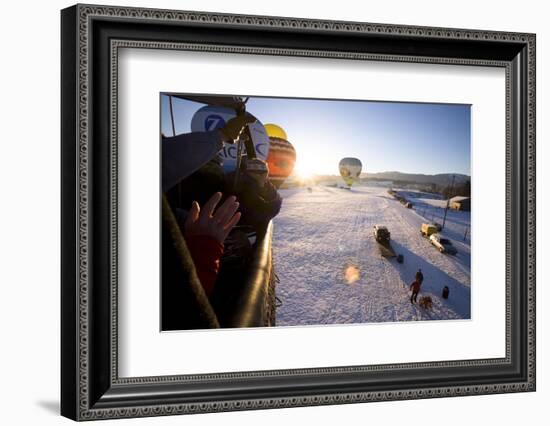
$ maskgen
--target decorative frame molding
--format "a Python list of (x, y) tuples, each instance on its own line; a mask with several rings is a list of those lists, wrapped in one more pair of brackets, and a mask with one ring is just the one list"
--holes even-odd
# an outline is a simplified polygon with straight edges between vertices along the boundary
[[(83, 5), (77, 5), (62, 11), (62, 392), (62, 414), (76, 420), (83, 420), (314, 405), (527, 391), (535, 391), (535, 35), (531, 34), (301, 19)], [(506, 241), (506, 358), (406, 364), (397, 364), (158, 377), (118, 378), (117, 331), (117, 177), (118, 49), (123, 47), (224, 52), (230, 53), (319, 57), (327, 58), (503, 67), (506, 71)], [(204, 28), (226, 30), (239, 44), (213, 42), (204, 36)], [(452, 381), (472, 373), (482, 368), (489, 374), (465, 385), (453, 385)], [(310, 34), (322, 35), (337, 49), (325, 49), (299, 36)], [(232, 394), (223, 390), (223, 384), (237, 379), (244, 384), (242, 389)], [(267, 46), (252, 45), (247, 34), (265, 34)], [(415, 386), (409, 378), (423, 373), (431, 385)], [(415, 45), (416, 55), (405, 54), (398, 49)], [(355, 41), (369, 42), (363, 51), (354, 50)], [(188, 33), (175, 37), (173, 28), (186, 29)], [(181, 391), (178, 397), (167, 396), (166, 389)], [(390, 375), (390, 382), (380, 384), (380, 374)], [(144, 33), (157, 35), (158, 40), (139, 38)], [(270, 397), (253, 397), (260, 388)], [(140, 24), (138, 29), (126, 29), (129, 23)], [(340, 387), (330, 383), (337, 377)]]

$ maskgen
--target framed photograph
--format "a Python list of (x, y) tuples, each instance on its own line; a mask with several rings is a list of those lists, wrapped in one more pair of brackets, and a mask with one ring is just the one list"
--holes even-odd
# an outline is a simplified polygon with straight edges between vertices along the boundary
[(61, 414), (72, 419), (84, 420), (535, 391), (535, 35), (518, 33), (85, 5), (76, 5), (61, 11), (62, 47), (62, 341)]

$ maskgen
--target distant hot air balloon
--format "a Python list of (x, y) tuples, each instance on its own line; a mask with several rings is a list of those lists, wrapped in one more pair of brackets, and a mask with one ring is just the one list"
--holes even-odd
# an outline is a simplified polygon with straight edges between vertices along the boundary
[(265, 127), (270, 140), (269, 150), (267, 160), (269, 171), (269, 178), (272, 184), (278, 189), (286, 179), (292, 172), (296, 161), (296, 153), (294, 148), (287, 138), (286, 132), (280, 127), (274, 124), (266, 124)]
[(360, 160), (356, 158), (347, 157), (340, 160), (339, 165), (339, 170), (342, 177), (345, 182), (348, 186), (350, 188), (357, 179), (358, 181), (362, 168), (362, 164)]

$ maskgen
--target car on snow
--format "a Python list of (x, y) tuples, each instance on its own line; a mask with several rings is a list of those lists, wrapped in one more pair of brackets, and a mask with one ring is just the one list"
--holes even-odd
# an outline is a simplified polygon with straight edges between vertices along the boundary
[(435, 246), (441, 253), (445, 253), (455, 255), (457, 254), (457, 251), (450, 240), (446, 238), (443, 238), (439, 233), (434, 233), (429, 237), (431, 244)]
[(421, 229), (420, 231), (423, 236), (428, 237), (433, 234), (437, 232), (438, 232), (438, 230), (436, 226), (432, 224), (424, 223), (421, 225)]
[(374, 236), (377, 242), (389, 242), (390, 238), (390, 233), (386, 226), (378, 225), (376, 225), (372, 228), (374, 228)]

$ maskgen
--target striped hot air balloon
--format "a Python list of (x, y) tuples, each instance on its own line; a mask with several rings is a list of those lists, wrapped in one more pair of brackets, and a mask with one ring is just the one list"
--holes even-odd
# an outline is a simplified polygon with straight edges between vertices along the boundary
[(269, 175), (268, 176), (272, 184), (277, 188), (281, 186), (288, 176), (292, 173), (296, 160), (296, 152), (293, 146), (287, 139), (286, 133), (280, 126), (273, 124), (265, 124), (265, 128), (269, 137), (270, 143), (267, 160), (269, 171)]
[(360, 160), (356, 158), (347, 157), (340, 160), (339, 165), (339, 170), (342, 177), (345, 182), (348, 186), (350, 188), (357, 179), (358, 181), (362, 168), (362, 164)]

